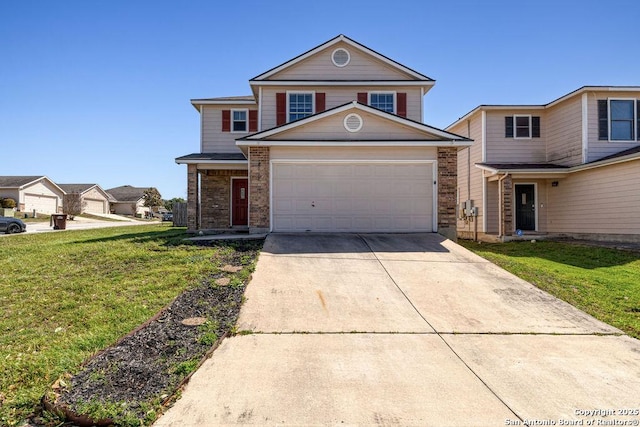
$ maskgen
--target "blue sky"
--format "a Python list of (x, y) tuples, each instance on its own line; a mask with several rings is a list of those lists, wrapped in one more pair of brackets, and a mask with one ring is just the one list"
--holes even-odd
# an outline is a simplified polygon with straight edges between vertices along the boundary
[(251, 94), (247, 80), (342, 33), (375, 50), (436, 80), (436, 85), (425, 97), (425, 122), (442, 129), (479, 104), (543, 104), (585, 85), (640, 85), (640, 59), (637, 30), (640, 7), (638, 0), (582, 1), (391, 1), (254, 1), (230, 2), (195, 0), (183, 2), (157, 0), (63, 1), (1, 0), (0, 5), (0, 175), (46, 175), (58, 183), (97, 183), (106, 189), (125, 184), (157, 187), (164, 198), (186, 197), (186, 166), (175, 164), (175, 157), (199, 151), (199, 118), (189, 99)]

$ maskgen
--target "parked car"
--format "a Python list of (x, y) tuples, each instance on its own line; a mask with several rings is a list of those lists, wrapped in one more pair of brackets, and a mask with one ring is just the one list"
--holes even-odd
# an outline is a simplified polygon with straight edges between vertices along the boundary
[(166, 212), (162, 214), (162, 221), (173, 221), (173, 216), (172, 212)]
[(6, 217), (2, 216), (0, 219), (0, 231), (5, 233), (10, 234), (22, 232), (26, 232), (26, 224), (18, 218), (10, 217)]

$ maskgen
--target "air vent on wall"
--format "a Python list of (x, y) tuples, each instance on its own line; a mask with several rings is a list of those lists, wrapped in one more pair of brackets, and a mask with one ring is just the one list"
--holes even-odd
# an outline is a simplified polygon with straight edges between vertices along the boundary
[(362, 117), (357, 114), (353, 113), (347, 115), (344, 120), (344, 126), (347, 131), (352, 132), (356, 132), (362, 129), (363, 123)]
[(337, 48), (339, 49), (334, 50), (331, 57), (332, 58), (332, 62), (338, 67), (342, 67), (346, 66), (349, 62), (350, 60), (350, 56), (349, 52), (345, 49), (341, 48)]

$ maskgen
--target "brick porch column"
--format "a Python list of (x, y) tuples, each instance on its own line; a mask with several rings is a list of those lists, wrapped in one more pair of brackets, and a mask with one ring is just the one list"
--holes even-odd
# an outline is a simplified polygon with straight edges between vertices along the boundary
[(187, 193), (187, 231), (194, 233), (200, 228), (199, 219), (199, 199), (198, 176), (197, 165), (193, 164), (188, 164), (187, 175), (187, 182), (188, 186)]
[(512, 235), (513, 225), (513, 185), (511, 175), (506, 175), (506, 177), (500, 181), (499, 191), (500, 191), (501, 204), (499, 207), (501, 214), (500, 235)]
[(270, 186), (270, 147), (249, 147), (249, 227), (250, 233), (261, 233), (268, 232), (270, 228), (270, 208), (269, 204)]
[(457, 181), (457, 147), (438, 147), (437, 153), (438, 169), (438, 198), (437, 202), (438, 222), (438, 233), (454, 241), (457, 239), (456, 197)]

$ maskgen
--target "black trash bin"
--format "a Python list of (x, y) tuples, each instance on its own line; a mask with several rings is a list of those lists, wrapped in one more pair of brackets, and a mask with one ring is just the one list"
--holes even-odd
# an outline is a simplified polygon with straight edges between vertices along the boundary
[(66, 229), (66, 225), (67, 215), (65, 214), (52, 214), (53, 229), (56, 230), (64, 230)]

